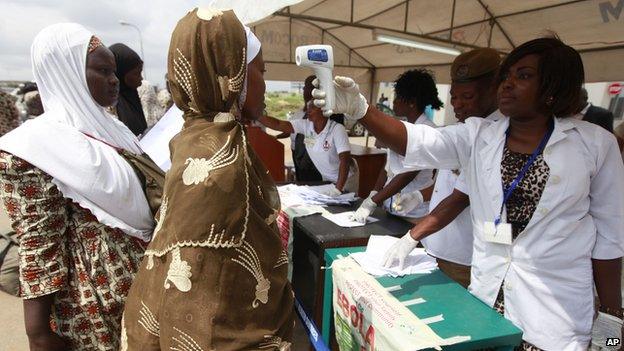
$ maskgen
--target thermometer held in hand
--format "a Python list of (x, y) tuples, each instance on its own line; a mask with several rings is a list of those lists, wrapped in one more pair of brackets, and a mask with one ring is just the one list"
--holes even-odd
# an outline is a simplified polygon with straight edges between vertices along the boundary
[(332, 46), (326, 45), (308, 45), (304, 46), (300, 46), (296, 48), (296, 64), (299, 66), (312, 68), (319, 82), (319, 88), (326, 93), (324, 111), (333, 110), (335, 106), (335, 100), (333, 80), (333, 69), (334, 65), (333, 54), (333, 50)]

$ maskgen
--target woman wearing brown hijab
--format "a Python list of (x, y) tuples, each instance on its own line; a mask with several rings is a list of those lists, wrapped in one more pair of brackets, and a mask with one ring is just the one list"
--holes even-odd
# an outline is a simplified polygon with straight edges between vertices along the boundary
[(166, 176), (163, 200), (154, 236), (133, 285), (126, 305), (122, 335), (122, 350), (289, 350), (293, 324), (293, 295), (287, 279), (288, 259), (281, 245), (275, 220), (280, 206), (277, 191), (268, 173), (247, 142), (246, 132), (239, 121), (242, 114), (248, 119), (254, 119), (261, 115), (264, 105), (264, 64), (257, 39), (244, 28), (233, 12), (204, 9), (190, 12), (178, 22), (170, 44), (168, 66), (171, 91), (175, 103), (184, 113), (184, 128), (170, 143), (172, 166)]

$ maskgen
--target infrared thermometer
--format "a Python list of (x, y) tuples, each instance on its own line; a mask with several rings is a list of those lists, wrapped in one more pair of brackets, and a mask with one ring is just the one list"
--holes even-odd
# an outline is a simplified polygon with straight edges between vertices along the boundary
[(333, 50), (332, 46), (326, 45), (308, 45), (304, 46), (300, 46), (296, 48), (296, 63), (298, 66), (312, 68), (319, 81), (319, 88), (326, 93), (324, 111), (333, 110), (335, 106), (335, 97), (333, 79), (333, 69), (334, 65), (333, 54)]

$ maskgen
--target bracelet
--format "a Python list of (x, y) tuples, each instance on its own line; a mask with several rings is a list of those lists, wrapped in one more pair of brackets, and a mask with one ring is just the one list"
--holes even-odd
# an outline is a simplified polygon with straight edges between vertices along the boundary
[(622, 319), (624, 319), (624, 315), (623, 310), (622, 308), (612, 308), (608, 307), (600, 306), (599, 311), (616, 317)]

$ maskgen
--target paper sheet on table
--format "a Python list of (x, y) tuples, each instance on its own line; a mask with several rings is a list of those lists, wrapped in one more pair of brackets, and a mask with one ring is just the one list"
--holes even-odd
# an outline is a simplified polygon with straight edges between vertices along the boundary
[(169, 146), (169, 142), (174, 136), (180, 132), (184, 123), (183, 117), (183, 112), (174, 105), (165, 113), (165, 114), (148, 132), (139, 142), (140, 146), (161, 169), (166, 172), (171, 166)]
[(362, 223), (349, 219), (356, 212), (351, 211), (334, 214), (329, 212), (325, 210), (322, 212), (322, 216), (337, 225), (341, 227), (351, 228), (352, 227), (360, 227), (370, 223), (373, 223), (379, 221), (379, 219), (372, 217), (368, 217), (366, 223)]
[(294, 184), (289, 184), (278, 187), (278, 190), (282, 204), (282, 207), (289, 207), (297, 205), (317, 205), (321, 206), (334, 205), (350, 205), (351, 201), (355, 201), (355, 193), (346, 194), (336, 197), (331, 197), (321, 194), (313, 189), (316, 187), (302, 186)]
[(405, 260), (403, 270), (399, 269), (397, 260), (390, 268), (383, 267), (383, 258), (387, 251), (399, 238), (388, 236), (377, 236), (373, 235), (369, 239), (367, 247), (365, 252), (356, 253), (350, 254), (362, 268), (366, 272), (374, 276), (390, 276), (394, 277), (412, 274), (417, 274), (428, 273), (437, 268), (436, 259), (426, 254), (425, 250), (421, 248), (417, 248), (412, 251)]
[(621, 340), (622, 321), (615, 317), (599, 311), (598, 317), (594, 322), (592, 330), (592, 344), (590, 350), (615, 350), (619, 349), (621, 345), (606, 346), (608, 341), (606, 340), (616, 338)]
[[(327, 196), (323, 194), (326, 193), (336, 186), (333, 184), (323, 184), (325, 185), (309, 186), (305, 186), (306, 188), (315, 192), (322, 196)], [(330, 198), (335, 199), (347, 201), (355, 201), (356, 198), (355, 193), (351, 192), (353, 193), (348, 193), (340, 195), (335, 197)]]

